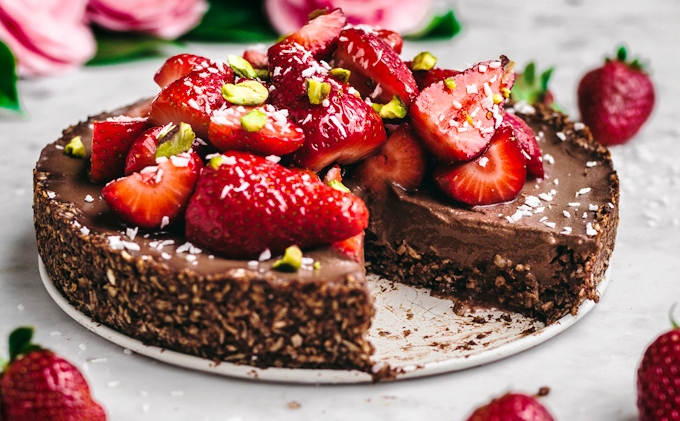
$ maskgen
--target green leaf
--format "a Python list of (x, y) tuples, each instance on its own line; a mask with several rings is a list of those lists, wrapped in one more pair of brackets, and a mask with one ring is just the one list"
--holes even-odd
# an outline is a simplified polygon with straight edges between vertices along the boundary
[(219, 42), (240, 42), (244, 43), (268, 41), (276, 39), (278, 35), (271, 26), (266, 15), (261, 1), (225, 0), (212, 0), (209, 9), (200, 24), (181, 39), (185, 40)]
[(182, 44), (175, 41), (169, 41), (143, 34), (130, 32), (112, 32), (99, 29), (95, 29), (95, 33), (97, 44), (97, 51), (95, 56), (86, 64), (91, 65), (101, 65), (119, 63), (149, 57), (156, 57), (166, 55), (162, 52), (169, 46), (177, 46)]
[(457, 20), (453, 11), (451, 10), (442, 15), (438, 15), (434, 16), (428, 25), (422, 30), (416, 33), (408, 34), (403, 38), (412, 39), (438, 39), (451, 38), (458, 34), (461, 31), (462, 27), (459, 21)]
[(9, 355), (11, 361), (15, 360), (20, 354), (22, 354), (25, 348), (30, 347), (34, 331), (33, 327), (19, 327), (12, 332), (9, 337)]
[(18, 97), (16, 67), (16, 61), (14, 56), (8, 46), (1, 41), (0, 42), (0, 108), (6, 108), (17, 112), (21, 111)]

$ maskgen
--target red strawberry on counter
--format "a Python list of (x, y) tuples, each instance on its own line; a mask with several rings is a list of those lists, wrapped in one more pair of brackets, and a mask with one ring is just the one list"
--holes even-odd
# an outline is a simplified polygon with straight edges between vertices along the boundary
[(10, 359), (0, 378), (0, 418), (4, 421), (106, 421), (106, 415), (104, 410), (92, 397), (86, 380), (76, 367), (51, 351), (30, 343), (34, 331), (30, 328), (17, 328), (10, 336)]
[(421, 139), (426, 147), (439, 161), (446, 162), (467, 161), (481, 154), (487, 147), (496, 129), (501, 125), (504, 111), (503, 106), (510, 92), (514, 79), (513, 64), (503, 55), (501, 59), (477, 64), (465, 71), (443, 81), (437, 82), (422, 90), (411, 106), (411, 120), (414, 133)]
[(303, 145), (305, 138), (303, 130), (287, 118), (288, 114), (287, 110), (276, 110), (271, 104), (257, 107), (234, 106), (216, 111), (212, 116), (208, 134), (210, 142), (220, 151), (235, 150), (246, 151), (263, 156), (272, 155), (280, 156), (289, 154), (297, 150)]
[(218, 62), (204, 57), (191, 54), (181, 54), (168, 58), (154, 76), (154, 80), (161, 88), (165, 88), (171, 83), (187, 75), (193, 71), (202, 70), (213, 72), (217, 71), (221, 73), (225, 73), (233, 78), (233, 70), (222, 62)]
[(592, 70), (584, 75), (578, 86), (578, 104), (582, 120), (590, 129), (595, 139), (605, 145), (615, 145), (624, 143), (631, 139), (648, 119), (653, 109), (655, 101), (655, 94), (654, 87), (649, 76), (638, 61), (626, 62), (626, 49), (622, 46), (618, 51), (616, 59), (607, 59), (602, 67)]
[(221, 108), (226, 102), (221, 91), (223, 84), (233, 82), (233, 72), (227, 73), (216, 71), (198, 70), (190, 73), (171, 83), (158, 94), (151, 105), (149, 115), (153, 125), (165, 125), (169, 123), (178, 124), (182, 122), (190, 124), (197, 135), (204, 139), (208, 138), (208, 127), (213, 111)]
[(124, 174), (126, 156), (132, 144), (149, 126), (148, 118), (135, 118), (120, 116), (101, 121), (97, 121), (93, 123), (91, 163), (89, 176), (91, 182), (107, 182)]
[(364, 160), (353, 172), (353, 177), (357, 180), (361, 180), (357, 183), (376, 195), (385, 193), (389, 183), (396, 185), (407, 191), (413, 191), (418, 189), (425, 175), (427, 160), (427, 156), (425, 151), (407, 123), (403, 123), (392, 133), (377, 153)]
[(200, 157), (195, 152), (178, 154), (167, 158), (158, 158), (156, 166), (146, 167), (141, 171), (113, 181), (105, 186), (102, 191), (102, 195), (112, 212), (129, 225), (147, 229), (160, 229), (181, 219), (187, 204), (194, 190), (202, 164)]
[(490, 402), (474, 411), (467, 421), (555, 421), (550, 413), (535, 397), (520, 393), (507, 393), (501, 397), (494, 399)]
[(489, 148), (480, 156), (474, 160), (448, 166), (441, 166), (435, 170), (434, 176), (437, 184), (444, 193), (459, 202), (473, 206), (480, 205), (487, 205), (509, 201), (517, 197), (526, 180), (526, 161), (520, 146), (513, 136), (512, 130), (508, 127), (502, 127), (497, 130), (492, 139)]
[(328, 245), (354, 236), (362, 232), (368, 224), (368, 211), (362, 200), (351, 194), (339, 191), (302, 172), (288, 169), (265, 158), (242, 152), (230, 152), (212, 158), (203, 171), (186, 213), (186, 234), (187, 240), (200, 247), (230, 258), (246, 259), (256, 257), (267, 248), (275, 255), (284, 251), (288, 246), (297, 245), (303, 250), (314, 247)]
[(646, 349), (637, 373), (637, 405), (641, 421), (680, 421), (680, 328), (674, 323), (674, 328), (656, 338), (652, 344)]
[(529, 125), (520, 117), (511, 113), (504, 113), (503, 124), (512, 128), (514, 136), (525, 154), (527, 171), (529, 175), (535, 178), (543, 178), (545, 175), (544, 171), (542, 153), (535, 134)]
[(363, 97), (368, 97), (374, 102), (382, 104), (388, 103), (394, 96), (398, 97), (407, 109), (418, 92), (417, 85), (410, 70), (406, 64), (392, 48), (376, 34), (355, 28), (350, 28), (343, 31), (340, 35), (337, 49), (334, 55), (335, 66), (351, 71), (349, 82)]

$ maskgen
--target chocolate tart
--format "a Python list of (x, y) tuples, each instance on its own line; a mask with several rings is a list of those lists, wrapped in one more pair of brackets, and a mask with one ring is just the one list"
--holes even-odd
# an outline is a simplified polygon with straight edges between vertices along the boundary
[[(355, 369), (383, 378), (391, 375), (389, 367), (372, 364), (373, 347), (366, 337), (375, 311), (362, 265), (329, 248), (304, 252), (320, 264), (318, 269), (308, 267), (291, 274), (272, 270), (270, 261), (235, 261), (213, 256), (187, 243), (181, 231), (142, 233), (123, 225), (110, 212), (100, 196), (102, 185), (89, 183), (87, 176), (92, 121), (122, 114), (133, 116), (144, 106), (140, 104), (93, 117), (64, 131), (62, 138), (44, 148), (34, 171), (34, 220), (39, 253), (53, 283), (77, 310), (124, 334), (149, 344), (213, 360), (267, 367)], [(578, 310), (578, 305), (586, 299), (599, 300), (595, 288), (604, 275), (613, 249), (618, 219), (618, 180), (607, 149), (594, 142), (586, 128), (547, 108), (521, 107), (537, 134), (546, 160), (546, 178), (528, 182), (514, 202), (486, 207), (464, 208), (447, 200), (428, 184), (413, 195), (394, 188), (386, 198), (364, 197), (372, 214), (365, 247), (367, 270), (392, 280), (426, 287), (451, 297), (457, 309), (479, 306), (492, 306), (521, 313), (549, 323)], [(62, 149), (75, 136), (81, 136), (88, 152), (85, 160), (68, 156)], [(354, 185), (352, 190), (363, 196), (362, 186)]]

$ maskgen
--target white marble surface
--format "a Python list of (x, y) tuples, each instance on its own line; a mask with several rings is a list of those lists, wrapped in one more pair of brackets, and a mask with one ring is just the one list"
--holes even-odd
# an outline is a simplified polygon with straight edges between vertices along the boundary
[[(0, 338), (5, 338), (15, 326), (29, 324), (37, 327), (37, 340), (84, 368), (97, 399), (104, 404), (112, 420), (211, 420), (215, 421), (351, 419), (363, 420), (464, 419), (474, 406), (508, 390), (536, 391), (541, 385), (551, 387), (551, 394), (543, 400), (558, 420), (636, 421), (635, 396), (635, 371), (644, 349), (655, 336), (669, 327), (668, 309), (680, 299), (680, 280), (678, 276), (680, 249), (680, 83), (677, 48), (680, 43), (680, 3), (666, 0), (634, 1), (551, 1), (511, 2), (499, 0), (460, 0), (455, 5), (465, 28), (463, 34), (450, 41), (425, 45), (407, 43), (404, 56), (411, 57), (424, 48), (433, 51), (444, 65), (456, 67), (505, 54), (523, 66), (528, 60), (537, 60), (541, 67), (557, 66), (552, 86), (558, 101), (577, 119), (575, 92), (579, 77), (622, 43), (650, 62), (657, 90), (657, 106), (650, 121), (632, 143), (611, 150), (622, 185), (620, 230), (611, 266), (611, 284), (597, 307), (574, 327), (538, 347), (499, 362), (461, 372), (402, 382), (354, 386), (299, 386), (235, 380), (173, 367), (140, 356), (123, 354), (122, 349), (89, 332), (69, 318), (50, 300), (39, 279), (31, 209), (31, 173), (42, 146), (58, 138), (61, 130), (91, 114), (116, 107), (157, 92), (151, 76), (162, 60), (148, 60), (124, 65), (83, 69), (62, 77), (20, 82), (20, 91), (27, 118), (0, 117), (0, 169)], [(242, 50), (242, 46), (200, 45), (188, 49), (218, 58)]]

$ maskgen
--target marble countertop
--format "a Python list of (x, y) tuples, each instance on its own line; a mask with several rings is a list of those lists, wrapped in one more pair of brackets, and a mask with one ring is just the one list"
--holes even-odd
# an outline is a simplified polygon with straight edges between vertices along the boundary
[[(68, 317), (49, 297), (40, 280), (32, 217), (32, 170), (42, 147), (58, 138), (62, 129), (90, 115), (156, 94), (152, 76), (163, 59), (150, 59), (122, 65), (85, 68), (60, 77), (20, 81), (19, 89), (27, 117), (0, 116), (0, 169), (0, 339), (20, 324), (37, 327), (37, 340), (83, 368), (98, 400), (106, 407), (111, 420), (184, 420), (215, 421), (351, 419), (371, 420), (464, 419), (473, 407), (509, 390), (535, 392), (544, 385), (551, 389), (544, 401), (558, 420), (595, 420), (632, 421), (637, 420), (635, 382), (637, 365), (647, 344), (669, 327), (668, 312), (674, 302), (680, 301), (679, 263), (680, 232), (680, 84), (677, 48), (680, 43), (680, 3), (669, 1), (588, 1), (582, 0), (521, 2), (458, 0), (454, 6), (464, 26), (463, 33), (450, 41), (406, 44), (404, 57), (411, 57), (421, 50), (431, 50), (444, 66), (454, 67), (507, 55), (521, 66), (534, 59), (542, 69), (555, 65), (552, 87), (557, 101), (578, 120), (575, 93), (580, 75), (596, 66), (622, 42), (650, 64), (657, 91), (657, 105), (650, 121), (631, 143), (611, 149), (621, 183), (620, 227), (611, 266), (609, 287), (592, 312), (560, 335), (534, 348), (495, 363), (458, 372), (419, 379), (372, 385), (332, 386), (308, 386), (237, 380), (175, 367), (142, 356), (123, 354), (123, 349), (90, 332)], [(189, 45), (186, 50), (218, 58), (243, 51), (243, 45)], [(4, 339), (0, 340), (0, 353), (7, 355)]]

